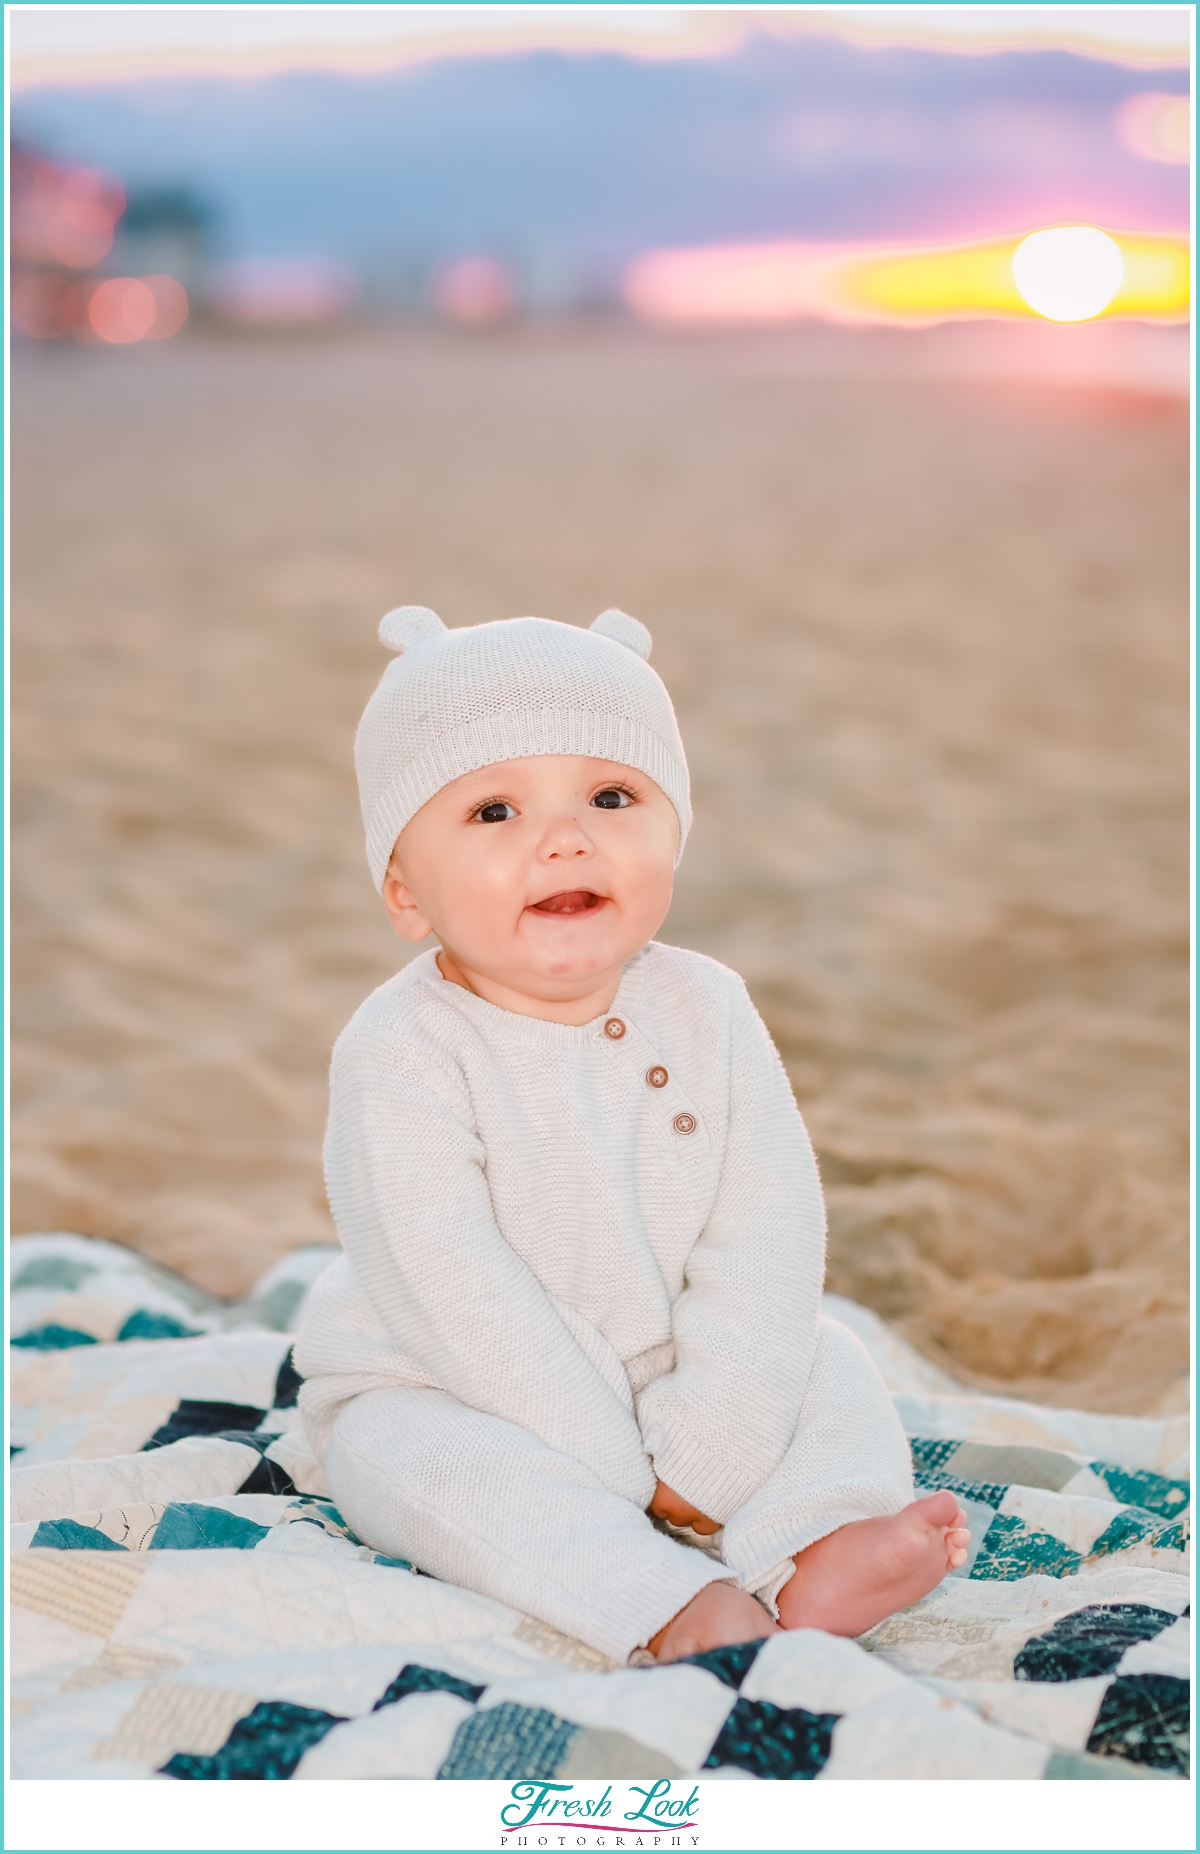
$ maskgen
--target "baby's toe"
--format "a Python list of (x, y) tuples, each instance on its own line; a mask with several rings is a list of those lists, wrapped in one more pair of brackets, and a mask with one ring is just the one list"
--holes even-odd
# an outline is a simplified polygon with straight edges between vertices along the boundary
[(958, 1524), (965, 1516), (952, 1493), (944, 1490), (916, 1500), (908, 1511), (919, 1513), (926, 1523), (935, 1527), (944, 1528)]
[(966, 1562), (971, 1541), (971, 1535), (968, 1529), (961, 1527), (948, 1529), (945, 1539), (948, 1569), (954, 1570), (959, 1568)]

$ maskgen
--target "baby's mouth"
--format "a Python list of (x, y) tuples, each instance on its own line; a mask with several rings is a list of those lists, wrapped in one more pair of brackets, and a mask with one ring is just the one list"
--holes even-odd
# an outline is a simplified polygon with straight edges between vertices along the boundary
[(577, 915), (594, 911), (603, 905), (606, 898), (586, 889), (575, 889), (555, 893), (532, 905), (532, 910), (546, 915), (561, 916)]

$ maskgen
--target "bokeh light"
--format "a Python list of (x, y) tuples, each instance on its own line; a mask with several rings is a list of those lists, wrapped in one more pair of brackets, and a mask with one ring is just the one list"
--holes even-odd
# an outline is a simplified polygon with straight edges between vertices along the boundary
[(482, 255), (467, 255), (448, 262), (434, 277), (432, 289), (433, 300), (440, 313), (449, 320), (465, 325), (489, 325), (503, 320), (515, 311), (517, 300), (515, 284), (509, 269), (497, 259)]
[(124, 346), (142, 339), (164, 340), (177, 333), (189, 316), (189, 295), (179, 278), (156, 266), (152, 275), (97, 275), (102, 268), (131, 269), (140, 257), (147, 272), (154, 260), (185, 263), (190, 253), (177, 235), (178, 212), (174, 200), (168, 200), (167, 237), (162, 238), (162, 208), (153, 195), (141, 200), (131, 241), (129, 223), (119, 225), (129, 205), (123, 183), (107, 169), (46, 159), (17, 143), (11, 153), (11, 304), (13, 329), (19, 334), (41, 342), (66, 338)]
[(167, 339), (177, 333), (187, 319), (189, 307), (186, 291), (176, 279), (164, 274), (143, 276), (139, 281), (151, 292), (155, 305), (155, 319), (146, 333), (146, 339)]
[(54, 161), (17, 159), (12, 190), (12, 247), (14, 256), (53, 261), (71, 268), (86, 269), (100, 262), (112, 248), (115, 226), (125, 206), (125, 192), (118, 178), (96, 167), (70, 167)]
[(114, 226), (112, 218), (98, 203), (83, 199), (64, 202), (46, 229), (46, 245), (49, 253), (60, 262), (75, 268), (88, 268), (100, 262), (107, 254), (113, 244)]
[(1138, 94), (1127, 99), (1118, 111), (1117, 126), (1121, 141), (1131, 152), (1145, 159), (1172, 164), (1187, 164), (1190, 160), (1191, 122), (1191, 106), (1189, 98), (1171, 94), (1154, 92)]
[(14, 325), (21, 333), (38, 340), (52, 339), (65, 334), (77, 327), (83, 317), (85, 298), (81, 287), (54, 271), (32, 271), (14, 282), (11, 298), (11, 314)]
[(111, 278), (100, 284), (91, 296), (88, 306), (88, 320), (93, 330), (103, 341), (113, 344), (127, 344), (141, 339), (149, 333), (157, 314), (155, 295), (143, 280), (132, 278)]
[(45, 229), (45, 243), (49, 254), (59, 262), (74, 268), (89, 268), (100, 262), (112, 247), (116, 222), (125, 206), (125, 190), (114, 176), (96, 168), (78, 168), (67, 171), (61, 181), (53, 209)]
[(1077, 322), (1097, 316), (1112, 302), (1122, 282), (1124, 267), (1120, 246), (1108, 234), (1095, 227), (1071, 226), (1042, 229), (1024, 239), (1012, 257), (1013, 278), (1024, 301), (1042, 317), (1059, 322)]

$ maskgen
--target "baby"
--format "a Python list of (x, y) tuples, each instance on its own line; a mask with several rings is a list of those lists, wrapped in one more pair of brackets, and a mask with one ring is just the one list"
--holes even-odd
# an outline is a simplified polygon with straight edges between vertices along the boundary
[(438, 943), (367, 998), (335, 1046), (326, 1155), (328, 1193), (345, 1252), (315, 1287), (296, 1351), (306, 1429), (345, 1519), (371, 1546), (541, 1619), (623, 1663), (639, 1648), (663, 1661), (801, 1626), (854, 1636), (919, 1598), (966, 1559), (965, 1514), (945, 1491), (914, 1501), (908, 1446), (881, 1379), (853, 1335), (821, 1315), (825, 1217), (814, 1156), (778, 1055), (738, 976), (707, 957), (656, 942), (690, 820), (688, 771), (670, 699), (647, 660), (651, 638), (635, 619), (609, 610), (588, 631), (531, 617), (451, 631), (423, 607), (386, 616), (380, 637), (397, 654), (364, 712), (355, 750), (371, 871), (397, 934)]

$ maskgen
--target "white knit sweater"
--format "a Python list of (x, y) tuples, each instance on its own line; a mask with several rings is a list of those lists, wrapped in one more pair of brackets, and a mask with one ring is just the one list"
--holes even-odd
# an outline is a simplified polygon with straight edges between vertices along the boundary
[(720, 1523), (736, 1512), (780, 1464), (794, 1432), (814, 1358), (824, 1259), (824, 1211), (814, 1156), (779, 1057), (738, 975), (702, 955), (653, 942), (629, 962), (610, 1012), (579, 1028), (506, 1012), (442, 978), (433, 951), (421, 956), (364, 1002), (334, 1049), (326, 1156), (327, 1189), (345, 1253), (315, 1288), (296, 1351), (306, 1429), (323, 1457), (336, 1416), (352, 1396), (392, 1386), (438, 1386), (473, 1408), (509, 1419), (588, 1466), (613, 1491), (644, 1508), (659, 1478)]

